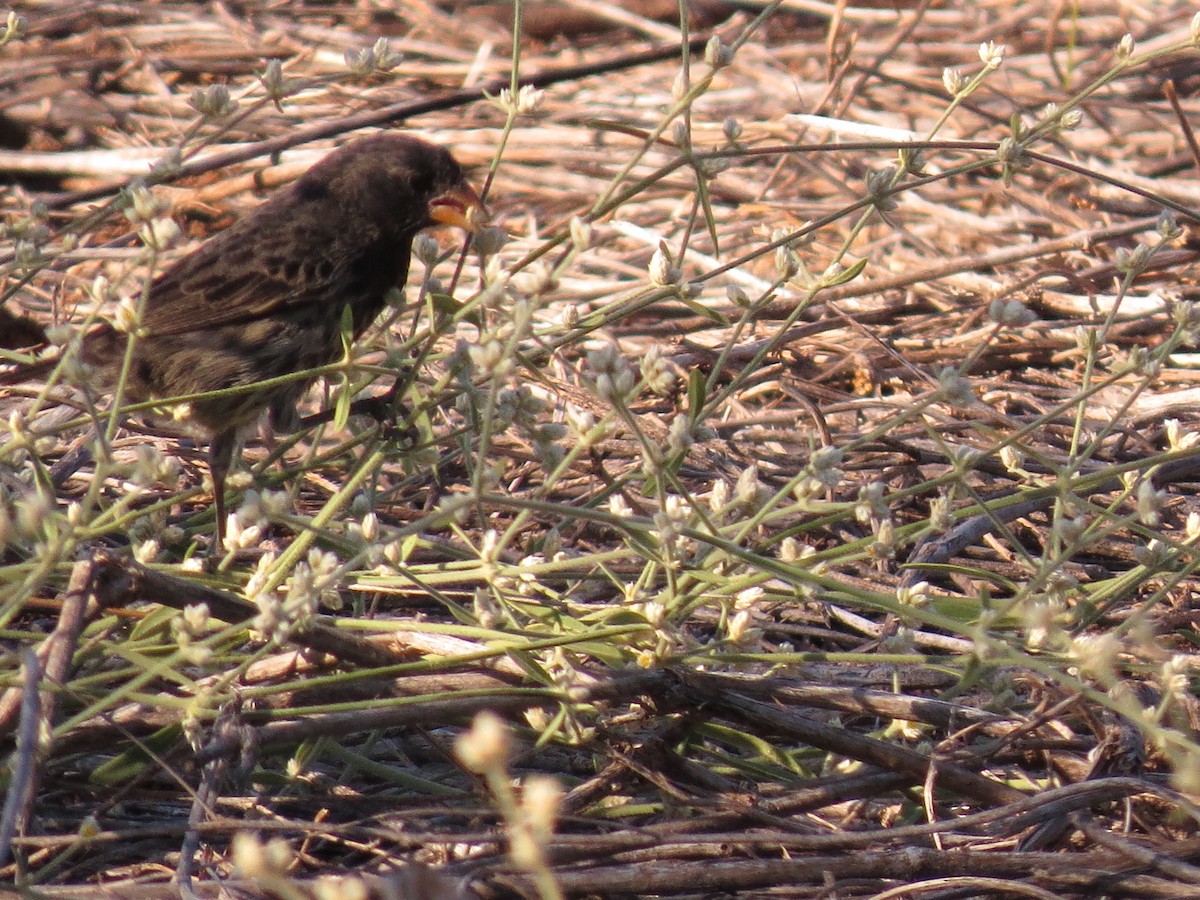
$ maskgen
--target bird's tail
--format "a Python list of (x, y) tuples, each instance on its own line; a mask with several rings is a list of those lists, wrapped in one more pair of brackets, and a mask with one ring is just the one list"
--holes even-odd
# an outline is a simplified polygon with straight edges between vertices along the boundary
[(44, 345), (48, 340), (46, 333), (42, 326), (33, 319), (16, 314), (0, 306), (0, 349), (16, 350)]
[[(33, 320), (7, 313), (0, 306), (0, 349), (18, 349), (33, 356), (51, 344), (44, 330)], [(103, 370), (110, 366), (112, 358), (120, 358), (126, 337), (107, 324), (102, 324), (84, 335), (77, 351), (79, 360), (89, 367)], [(48, 359), (39, 359), (32, 362), (13, 362), (8, 365), (0, 357), (0, 385), (13, 385), (45, 379), (60, 362), (60, 357), (56, 356)]]
[(17, 363), (7, 368), (0, 368), (0, 386), (16, 385), (45, 379), (53, 370), (60, 360), (56, 359), (41, 360), (31, 363)]
[[(49, 342), (46, 333), (42, 326), (32, 319), (14, 313), (0, 306), (0, 350), (22, 350), (35, 351), (44, 347)], [(7, 368), (0, 368), (0, 385), (17, 384), (38, 379), (48, 374), (53, 368), (56, 360), (47, 360), (28, 364), (16, 364)]]

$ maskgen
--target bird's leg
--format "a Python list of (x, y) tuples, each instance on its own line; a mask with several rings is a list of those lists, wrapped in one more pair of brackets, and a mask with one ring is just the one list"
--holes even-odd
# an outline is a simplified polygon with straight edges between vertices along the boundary
[(218, 432), (212, 439), (209, 449), (209, 458), (210, 474), (213, 484), (214, 505), (216, 518), (216, 544), (214, 549), (219, 553), (223, 545), (226, 514), (224, 491), (226, 477), (231, 465), (233, 453), (237, 443), (237, 434), (234, 429)]
[[(349, 414), (353, 416), (360, 415), (370, 417), (381, 423), (394, 423), (398, 419), (406, 418), (411, 411), (401, 398), (402, 388), (407, 386), (407, 382), (397, 378), (390, 389), (381, 394), (356, 399), (350, 403)], [(284, 430), (294, 431), (305, 430), (332, 422), (336, 416), (336, 409), (327, 409), (295, 419), (293, 426)]]
[(403, 392), (409, 385), (409, 379), (397, 376), (394, 380), (392, 386), (382, 394), (358, 400), (351, 404), (351, 412), (356, 414), (370, 416), (383, 427), (385, 434), (395, 439), (406, 436), (415, 444), (419, 437), (412, 425), (401, 429), (398, 424), (401, 420), (407, 420), (411, 415), (411, 410), (403, 399)]
[[(397, 378), (389, 389), (381, 394), (356, 399), (350, 404), (349, 415), (354, 416), (367, 416), (381, 425), (384, 438), (395, 441), (406, 440), (410, 443), (416, 444), (420, 436), (416, 428), (410, 425), (400, 426), (400, 422), (407, 420), (412, 412), (402, 398), (404, 389), (409, 385), (407, 379)], [(336, 415), (336, 409), (326, 409), (298, 419), (295, 430), (304, 430), (332, 422)]]

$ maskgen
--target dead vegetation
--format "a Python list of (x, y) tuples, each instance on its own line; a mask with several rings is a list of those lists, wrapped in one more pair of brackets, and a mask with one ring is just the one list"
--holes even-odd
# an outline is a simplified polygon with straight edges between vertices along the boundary
[[(398, 423), (355, 417), (293, 436), (250, 437), (231, 543), (204, 565), (213, 524), (201, 453), (159, 420), (115, 419), (70, 373), (0, 394), (0, 583), (6, 767), (0, 878), (37, 897), (396, 896), (1186, 897), (1198, 892), (1200, 758), (1193, 684), (1200, 521), (1195, 366), (1198, 62), (1193, 4), (696, 2), (684, 33), (674, 3), (529, 3), (515, 43), (511, 4), (71, 4), (23, 3), (24, 24), (0, 50), (5, 359), (17, 360), (40, 328), (106, 315), (144, 284), (152, 264), (125, 199), (135, 179), (171, 206), (182, 254), (338, 143), (369, 128), (401, 127), (455, 148), (506, 237), (460, 253), (444, 235), (436, 266), (413, 265), (406, 300), (311, 401), (314, 409), (401, 384)], [(515, 76), (545, 92), (499, 95)]]

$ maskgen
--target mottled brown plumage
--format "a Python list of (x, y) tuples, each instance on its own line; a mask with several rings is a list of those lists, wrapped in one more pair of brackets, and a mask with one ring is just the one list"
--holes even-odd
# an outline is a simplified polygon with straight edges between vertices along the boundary
[[(139, 402), (247, 386), (336, 361), (342, 353), (341, 333), (344, 310), (349, 307), (355, 339), (377, 318), (389, 289), (404, 285), (414, 236), (423, 228), (441, 222), (468, 228), (481, 203), (451, 155), (443, 149), (412, 137), (385, 134), (360, 140), (335, 151), (251, 213), (164, 272), (150, 287), (125, 389), (126, 401)], [(224, 520), (223, 483), (240, 432), (268, 408), (273, 428), (294, 429), (297, 403), (310, 381), (293, 380), (281, 385), (190, 401), (184, 418), (209, 441), (219, 542)], [(100, 385), (113, 386), (129, 337), (107, 325), (84, 336), (81, 359), (96, 371)]]

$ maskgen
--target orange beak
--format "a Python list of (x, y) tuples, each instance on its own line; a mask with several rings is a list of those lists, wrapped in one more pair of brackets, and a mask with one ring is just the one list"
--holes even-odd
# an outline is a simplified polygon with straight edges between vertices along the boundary
[(486, 211), (478, 194), (467, 182), (463, 181), (458, 185), (433, 199), (429, 205), (429, 218), (436, 223), (453, 225), (473, 234), (477, 232), (486, 218)]

